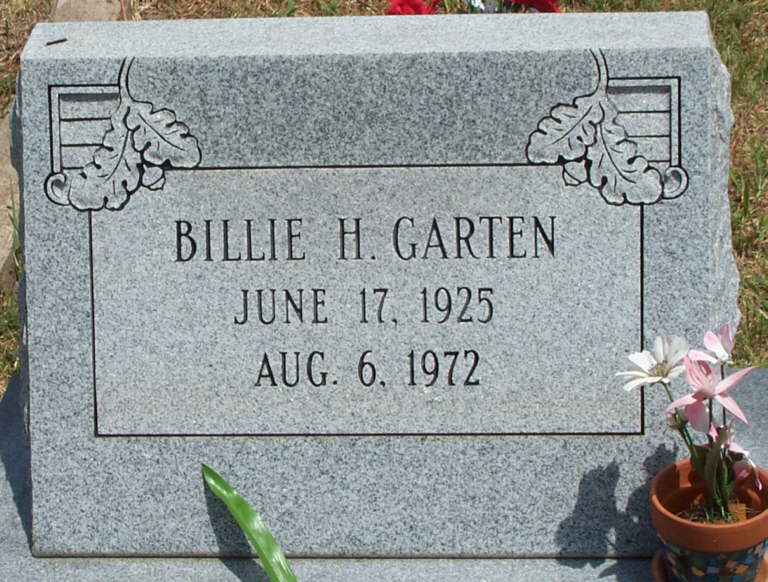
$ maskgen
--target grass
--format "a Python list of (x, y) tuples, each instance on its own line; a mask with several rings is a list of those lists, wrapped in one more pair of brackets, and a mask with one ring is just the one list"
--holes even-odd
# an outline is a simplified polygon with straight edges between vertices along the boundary
[(13, 97), (15, 90), (15, 78), (19, 65), (19, 57), (28, 36), (36, 22), (47, 19), (55, 0), (0, 0), (0, 118), (4, 115)]
[(18, 347), (20, 327), (15, 293), (0, 289), (0, 400), (4, 394), (9, 378), (18, 370)]
[[(732, 102), (735, 118), (731, 147), (731, 171), (730, 192), (734, 251), (742, 279), (739, 301), (742, 317), (735, 359), (739, 366), (754, 365), (768, 367), (768, 32), (768, 0), (561, 0), (561, 7), (568, 12), (704, 10), (709, 14), (719, 51), (732, 76)], [(160, 19), (362, 15), (380, 15), (385, 13), (389, 0), (133, 0), (132, 18), (136, 20)], [(14, 91), (19, 56), (26, 38), (35, 22), (47, 19), (54, 0), (0, 0), (0, 108), (0, 116), (7, 110)], [(17, 364), (16, 351), (18, 328), (14, 293), (0, 293), (0, 393)], [(457, 10), (459, 0), (445, 0), (451, 12)]]
[(379, 15), (384, 14), (388, 5), (388, 0), (133, 0), (133, 18), (137, 20), (201, 18), (245, 18), (287, 16), (316, 16)]

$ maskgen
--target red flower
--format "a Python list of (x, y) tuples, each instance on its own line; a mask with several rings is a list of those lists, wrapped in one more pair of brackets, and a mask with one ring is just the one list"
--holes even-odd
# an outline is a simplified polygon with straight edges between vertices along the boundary
[(436, 13), (436, 7), (440, 0), (431, 0), (429, 4), (424, 4), (422, 0), (392, 0), (387, 11), (387, 15), (411, 15), (434, 14)]
[[(387, 11), (387, 15), (411, 15), (436, 14), (436, 8), (441, 0), (431, 0), (428, 4), (424, 4), (422, 0), (392, 0)], [(497, 0), (503, 2), (507, 6), (514, 4), (519, 4), (540, 12), (560, 13), (560, 10), (557, 5), (559, 0)]]
[(511, 0), (512, 3), (521, 4), (540, 12), (560, 12), (560, 11), (557, 5), (558, 0)]

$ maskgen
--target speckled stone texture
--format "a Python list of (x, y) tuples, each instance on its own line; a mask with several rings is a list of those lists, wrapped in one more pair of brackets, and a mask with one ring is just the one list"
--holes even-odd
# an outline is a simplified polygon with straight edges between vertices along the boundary
[[(346, 568), (371, 568), (373, 558), (647, 557), (654, 546), (646, 509), (648, 479), (678, 454), (663, 424), (663, 394), (624, 393), (612, 374), (625, 366), (625, 356), (660, 332), (684, 334), (693, 342), (718, 323), (739, 319), (735, 304), (738, 279), (731, 254), (727, 195), (728, 79), (713, 45), (705, 14), (529, 15), (39, 25), (23, 54), (17, 120), (21, 131), (26, 289), (25, 339), (33, 500), (31, 539), (35, 555), (207, 556), (249, 553), (224, 509), (204, 492), (198, 465), (204, 461), (219, 470), (261, 511), (290, 556), (340, 559)], [(303, 292), (303, 321), (292, 304), (278, 302), (276, 324), (259, 323), (255, 297), (271, 289)], [(360, 219), (360, 259), (354, 241), (355, 217)], [(567, 133), (557, 129), (575, 119), (585, 120)], [(443, 320), (447, 294), (452, 298), (452, 313)], [(243, 289), (251, 300), (245, 322)], [(430, 384), (436, 357), (441, 370)]]
[[(217, 582), (231, 580), (236, 581), (268, 582), (258, 563), (248, 559), (170, 558), (137, 559), (133, 558), (36, 558), (31, 555), (28, 538), (30, 527), (29, 445), (24, 424), (24, 393), (19, 377), (14, 377), (0, 406), (0, 457), (5, 469), (0, 485), (0, 579), (7, 580), (100, 582), (106, 579), (119, 579), (128, 582), (152, 580)], [(648, 559), (563, 558), (491, 559), (309, 559), (290, 560), (299, 580), (317, 582), (386, 582), (404, 579), (416, 582), (462, 582), (468, 580), (487, 582), (527, 582), (531, 580), (556, 580), (566, 582), (645, 582), (649, 579), (650, 563)], [(764, 392), (768, 387), (768, 370), (758, 370), (739, 386), (739, 402), (749, 411), (765, 408)], [(765, 458), (764, 434), (750, 426), (740, 437), (757, 458)]]

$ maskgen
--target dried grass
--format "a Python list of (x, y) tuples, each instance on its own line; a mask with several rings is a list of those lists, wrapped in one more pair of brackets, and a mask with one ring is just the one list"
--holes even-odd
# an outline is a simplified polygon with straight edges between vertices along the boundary
[(15, 90), (15, 77), (19, 67), (19, 58), (24, 45), (29, 34), (36, 23), (47, 20), (51, 13), (55, 0), (0, 0), (0, 118), (4, 115), (13, 97)]
[(281, 16), (376, 15), (384, 14), (388, 5), (388, 0), (205, 0), (134, 0), (132, 18), (139, 20), (205, 18), (248, 18)]

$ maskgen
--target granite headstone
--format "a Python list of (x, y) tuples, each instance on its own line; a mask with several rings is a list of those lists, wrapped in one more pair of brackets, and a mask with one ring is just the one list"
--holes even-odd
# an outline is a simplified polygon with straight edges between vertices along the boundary
[(26, 289), (25, 337), (33, 498), (32, 541), (35, 555), (248, 555), (248, 547), (201, 485), (200, 462), (214, 465), (260, 510), (289, 555), (312, 559), (648, 556), (653, 548), (645, 501), (649, 476), (675, 456), (672, 437), (664, 432), (663, 395), (623, 391), (613, 374), (658, 332), (681, 334), (693, 341), (718, 323), (738, 320), (728, 204), (729, 83), (703, 13), (632, 15), (510, 15), (38, 25), (23, 54), (17, 107), (23, 136), (23, 224)]

